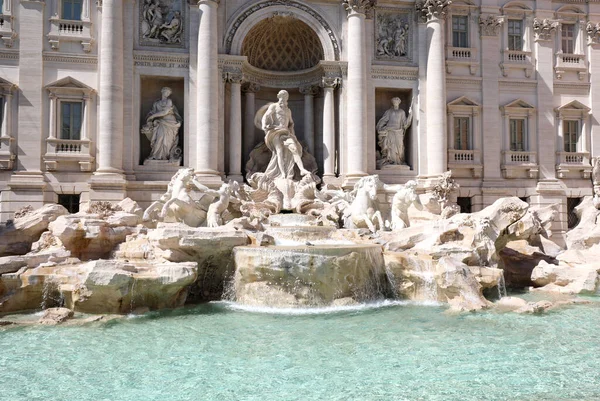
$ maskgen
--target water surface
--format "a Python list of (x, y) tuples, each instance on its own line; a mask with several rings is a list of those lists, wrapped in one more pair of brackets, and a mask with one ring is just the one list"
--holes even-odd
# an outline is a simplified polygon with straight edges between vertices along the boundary
[(442, 307), (392, 303), (376, 307), (323, 310), (318, 313), (276, 313), (272, 310), (252, 311), (222, 302), (81, 327), (24, 327), (0, 330), (0, 400), (136, 400), (511, 400), (600, 400), (600, 303), (570, 307), (539, 316), (491, 313), (447, 315)]

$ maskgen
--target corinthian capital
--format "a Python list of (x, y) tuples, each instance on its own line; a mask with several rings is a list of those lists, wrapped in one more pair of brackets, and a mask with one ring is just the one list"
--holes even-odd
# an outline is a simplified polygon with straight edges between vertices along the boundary
[(484, 16), (480, 16), (479, 24), (481, 29), (481, 36), (498, 36), (501, 27), (505, 20), (504, 16), (489, 15), (485, 17)]
[(377, 0), (341, 0), (344, 7), (349, 14), (355, 13), (368, 14), (370, 13), (377, 3)]
[(445, 17), (447, 8), (453, 2), (450, 0), (417, 0), (415, 6), (417, 13), (422, 21), (428, 21), (435, 18), (442, 19)]
[(588, 44), (596, 44), (600, 43), (600, 23), (595, 24), (591, 22), (588, 22), (586, 29), (588, 37)]
[(555, 20), (535, 18), (533, 22), (533, 28), (535, 35), (535, 41), (546, 41), (551, 40), (551, 36), (556, 30), (560, 23), (559, 21)]

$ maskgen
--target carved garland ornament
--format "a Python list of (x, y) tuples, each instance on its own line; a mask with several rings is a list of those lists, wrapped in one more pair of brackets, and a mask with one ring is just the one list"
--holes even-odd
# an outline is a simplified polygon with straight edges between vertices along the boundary
[(322, 16), (310, 7), (295, 1), (289, 0), (268, 0), (254, 5), (243, 12), (242, 14), (238, 16), (229, 30), (225, 40), (225, 45), (226, 53), (230, 55), (233, 40), (239, 28), (253, 13), (269, 7), (280, 6), (295, 8), (308, 14), (322, 25), (330, 39), (334, 50), (334, 56), (336, 61), (340, 61), (340, 48), (332, 28)]
[(535, 35), (535, 41), (547, 41), (551, 39), (551, 35), (555, 32), (560, 23), (559, 21), (547, 19), (543, 19), (535, 18), (533, 22), (533, 28)]
[(595, 24), (591, 22), (588, 22), (586, 29), (588, 36), (588, 43), (591, 44), (596, 44), (600, 43), (600, 23)]
[(482, 36), (498, 36), (501, 27), (504, 22), (504, 17), (502, 16), (489, 15), (485, 17), (481, 16), (479, 22), (480, 27)]
[(422, 22), (426, 22), (431, 20), (435, 18), (439, 19), (443, 19), (446, 15), (447, 7), (452, 4), (452, 0), (417, 0), (415, 6), (417, 14)]

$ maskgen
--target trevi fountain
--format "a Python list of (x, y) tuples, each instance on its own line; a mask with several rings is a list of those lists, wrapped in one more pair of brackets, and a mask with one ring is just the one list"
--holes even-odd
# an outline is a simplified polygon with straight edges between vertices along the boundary
[[(181, 168), (170, 180), (167, 192), (144, 210), (129, 198), (117, 203), (90, 202), (86, 211), (72, 214), (58, 204), (21, 208), (0, 233), (0, 339), (3, 369), (1, 398), (7, 400), (194, 400), (401, 400), (533, 400), (598, 399), (600, 395), (600, 304), (597, 300), (600, 266), (599, 197), (586, 197), (576, 210), (580, 223), (566, 235), (566, 247), (553, 242), (552, 223), (559, 211), (555, 206), (536, 208), (517, 198), (502, 198), (477, 213), (461, 213), (451, 195), (459, 189), (450, 172), (442, 174), (429, 191), (419, 191), (416, 181), (386, 186), (377, 175), (363, 176), (350, 188), (321, 183), (314, 158), (297, 139), (286, 90), (258, 111), (254, 122), (265, 134), (265, 140), (251, 151), (245, 184), (233, 180), (214, 189), (200, 183), (192, 168)], [(148, 159), (178, 163), (177, 135), (182, 119), (170, 99), (171, 88), (163, 88), (142, 129), (153, 145)], [(403, 135), (413, 116), (399, 111), (400, 99), (394, 98), (391, 108), (377, 124), (383, 163), (404, 163)], [(590, 185), (600, 189), (600, 168), (597, 164)]]

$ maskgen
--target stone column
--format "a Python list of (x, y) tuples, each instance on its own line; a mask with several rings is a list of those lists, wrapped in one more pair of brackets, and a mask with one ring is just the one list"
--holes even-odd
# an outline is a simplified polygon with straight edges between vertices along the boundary
[(241, 85), (243, 77), (241, 73), (227, 73), (227, 80), (230, 84), (230, 90), (231, 96), (230, 100), (229, 121), (229, 163), (228, 178), (239, 182), (243, 182), (242, 171), (242, 114), (241, 91)]
[(318, 92), (319, 88), (316, 86), (306, 86), (299, 89), (304, 96), (304, 139), (306, 142), (308, 154), (309, 153), (314, 156), (315, 147), (314, 112), (314, 97)]
[(366, 14), (370, 13), (376, 2), (372, 0), (343, 0), (343, 4), (348, 12), (347, 37), (348, 77), (346, 82), (347, 94), (347, 146), (345, 150), (347, 152), (346, 183), (350, 185), (357, 179), (367, 175), (367, 120), (368, 116), (367, 93), (367, 84), (368, 74), (366, 42)]
[(12, 136), (12, 90), (7, 90), (4, 94), (4, 102), (3, 107), (4, 111), (2, 125), (2, 130), (1, 135), (4, 139)]
[(446, 86), (444, 43), (444, 23), (447, 6), (451, 4), (449, 0), (427, 0), (423, 2), (418, 2), (416, 6), (417, 12), (421, 18), (426, 20), (427, 26), (427, 38), (429, 45), (427, 52), (427, 74), (426, 97), (427, 129), (427, 177), (439, 176), (447, 170)]
[[(593, 77), (600, 77), (600, 19), (595, 20), (590, 22), (587, 28), (587, 36), (589, 52), (590, 76)], [(592, 120), (591, 129), (591, 140), (590, 147), (591, 157), (600, 157), (600, 118), (595, 116)], [(591, 79), (590, 98), (590, 106), (592, 110), (600, 110), (600, 79)]]
[(324, 92), (323, 121), (323, 176), (325, 180), (329, 177), (335, 177), (336, 146), (335, 139), (335, 107), (334, 90), (339, 84), (339, 78), (329, 78), (325, 77), (322, 81)]
[(123, 150), (123, 111), (124, 107), (123, 96), (123, 0), (104, 0), (103, 4), (101, 24), (101, 33), (99, 98), (100, 102), (98, 114), (98, 170), (96, 174), (122, 174)]
[(242, 86), (242, 90), (244, 93), (245, 103), (243, 129), (243, 156), (244, 160), (249, 157), (250, 153), (256, 144), (255, 129), (254, 121), (256, 109), (255, 100), (255, 93), (260, 91), (260, 86), (254, 83), (248, 82)]
[(89, 114), (89, 107), (90, 95), (86, 94), (83, 98), (83, 109), (81, 127), (81, 140), (89, 140), (88, 136)]
[(57, 137), (57, 98), (54, 93), (50, 93), (49, 97), (50, 99), (50, 105), (49, 120), (50, 124), (49, 129), (49, 138), (53, 139)]
[(219, 115), (218, 111), (219, 97), (219, 81), (220, 77), (218, 63), (218, 37), (217, 32), (218, 26), (217, 9), (220, 0), (199, 0), (200, 22), (198, 33), (197, 100), (197, 113), (198, 117), (197, 124), (196, 153), (196, 173), (204, 177), (204, 181), (215, 181), (220, 182), (218, 167), (219, 156), (218, 152), (219, 144)]
[[(494, 15), (480, 16), (480, 21), (482, 62), (481, 66), (482, 82), (482, 112), (483, 126), (495, 130), (496, 135), (487, 135), (481, 149), (484, 156), (483, 170), (485, 186), (494, 187), (501, 178), (501, 172), (500, 168), (503, 146), (501, 124), (499, 113), (499, 100), (498, 67), (500, 63), (500, 31), (505, 17)], [(490, 199), (488, 203), (493, 203), (496, 199)]]

